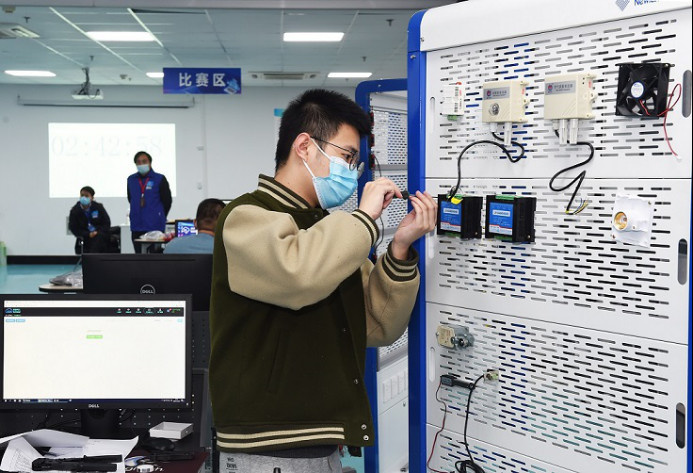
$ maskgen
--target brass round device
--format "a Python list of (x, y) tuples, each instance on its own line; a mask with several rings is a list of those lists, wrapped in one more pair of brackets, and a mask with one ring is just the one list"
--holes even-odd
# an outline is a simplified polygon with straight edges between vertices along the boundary
[(623, 212), (617, 212), (614, 217), (613, 219), (613, 223), (614, 227), (618, 230), (623, 230), (627, 227), (628, 221), (627, 215)]

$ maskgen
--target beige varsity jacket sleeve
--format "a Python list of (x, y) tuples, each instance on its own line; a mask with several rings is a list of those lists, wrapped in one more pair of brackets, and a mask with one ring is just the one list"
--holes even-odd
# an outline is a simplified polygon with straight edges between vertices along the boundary
[(371, 247), (379, 233), (374, 221), (360, 210), (350, 213), (338, 211), (327, 216), (307, 230), (300, 230), (290, 214), (270, 211), (254, 205), (241, 205), (231, 211), (224, 222), (223, 238), (228, 266), (228, 281), (231, 290), (246, 297), (295, 310), (322, 300), (332, 293), (343, 280), (360, 268), (364, 287), (367, 317), (368, 345), (375, 346), (389, 344), (400, 336), (406, 327), (418, 290), (419, 279), (416, 255), (406, 261), (396, 260), (389, 251), (380, 257), (375, 267), (367, 258)]

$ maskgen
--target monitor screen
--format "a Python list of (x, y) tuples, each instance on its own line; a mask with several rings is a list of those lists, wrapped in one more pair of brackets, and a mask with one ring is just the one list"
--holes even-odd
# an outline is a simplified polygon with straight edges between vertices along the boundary
[(126, 295), (100, 296), (49, 294), (45, 295), (0, 295), (2, 311), (0, 362), (0, 406), (7, 409), (26, 408), (130, 409), (139, 408), (188, 408), (191, 401), (191, 317), (189, 296), (138, 296)]
[(212, 262), (212, 254), (84, 254), (82, 260), (84, 294), (192, 294), (192, 309), (196, 311), (208, 311), (211, 288)]
[(176, 226), (175, 231), (175, 237), (182, 237), (190, 235), (194, 235), (198, 233), (194, 225), (194, 221), (191, 219), (187, 219), (183, 220), (176, 220), (175, 222)]

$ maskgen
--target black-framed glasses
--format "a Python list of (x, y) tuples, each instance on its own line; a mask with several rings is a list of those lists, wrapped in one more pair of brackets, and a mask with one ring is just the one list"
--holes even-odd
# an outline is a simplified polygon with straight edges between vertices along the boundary
[(348, 163), (350, 171), (356, 169), (359, 163), (360, 158), (359, 151), (353, 151), (349, 149), (344, 148), (328, 141), (313, 137), (314, 140), (323, 143), (328, 144), (345, 152), (350, 155), (344, 160)]

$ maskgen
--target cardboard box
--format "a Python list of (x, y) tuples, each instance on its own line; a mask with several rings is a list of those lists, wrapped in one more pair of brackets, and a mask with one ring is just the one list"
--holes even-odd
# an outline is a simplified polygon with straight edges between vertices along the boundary
[(188, 423), (166, 422), (166, 421), (150, 428), (150, 437), (161, 437), (176, 440), (181, 439), (192, 433), (193, 429), (192, 424)]

